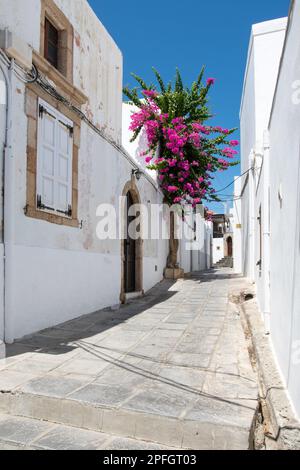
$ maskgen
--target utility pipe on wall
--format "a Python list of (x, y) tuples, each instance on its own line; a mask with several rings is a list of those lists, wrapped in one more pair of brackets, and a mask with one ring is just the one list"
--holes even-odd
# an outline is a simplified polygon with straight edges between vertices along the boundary
[(264, 137), (264, 176), (263, 189), (264, 193), (263, 197), (264, 199), (263, 222), (263, 237), (264, 257), (263, 261), (264, 279), (264, 297), (265, 295), (264, 311), (265, 329), (266, 333), (270, 333), (270, 175), (269, 177), (270, 171), (269, 163), (270, 153), (269, 132), (265, 130)]
[(249, 156), (249, 167), (251, 170), (249, 173), (249, 256), (249, 271), (247, 274), (254, 283), (255, 279), (255, 266), (254, 268), (255, 262), (255, 185), (254, 174), (255, 176), (254, 169), (254, 164), (255, 154), (253, 150), (252, 150)]
[[(0, 61), (0, 96), (1, 118), (4, 114), (4, 119), (0, 121), (1, 149), (2, 154), (1, 159), (3, 155), (2, 163), (4, 160), (4, 149), (6, 140), (7, 118), (8, 88), (7, 83), (8, 77), (4, 68)], [(5, 328), (4, 325), (4, 256), (3, 259), (3, 265), (1, 260), (0, 264), (2, 272), (0, 275), (3, 279), (3, 284), (1, 287), (2, 292), (0, 294), (1, 303), (0, 308), (0, 359), (5, 356), (4, 333)], [(3, 175), (3, 170), (1, 173), (1, 185), (0, 183), (1, 190), (4, 186)], [(4, 219), (4, 210), (1, 210), (1, 215), (2, 219), (1, 222), (3, 225)], [(3, 238), (2, 240), (3, 232), (1, 235), (1, 243), (3, 243)], [(4, 205), (3, 207), (0, 209), (4, 209)], [(4, 249), (3, 251), (3, 257), (4, 255)], [(3, 142), (2, 139), (2, 134), (3, 136)]]
[(5, 142), (4, 147), (4, 179), (3, 183), (4, 189), (4, 209), (3, 213), (4, 229), (4, 340), (8, 345), (14, 341), (13, 332), (13, 313), (14, 309), (13, 276), (13, 262), (14, 230), (14, 217), (15, 211), (14, 198), (15, 164), (12, 146), (13, 140), (12, 99), (12, 85), (14, 66), (14, 60), (11, 61), (9, 70), (0, 57), (0, 67), (5, 79), (7, 100), (6, 117)]
[[(3, 148), (1, 149), (3, 152), (1, 159), (3, 155), (3, 171), (1, 177), (2, 179), (1, 184), (4, 193), (4, 178), (3, 180), (4, 169), (5, 149), (7, 144), (7, 140), (8, 120), (7, 120), (9, 97), (9, 79), (7, 71), (4, 65), (0, 59), (1, 83), (1, 90), (0, 103), (1, 107), (5, 107), (5, 114), (4, 121), (0, 122), (1, 128), (1, 134), (4, 133)], [(5, 346), (4, 342), (5, 330), (5, 309), (4, 304), (5, 300), (5, 287), (4, 262), (5, 264), (4, 256), (4, 244), (3, 246), (3, 291), (1, 292), (0, 299), (2, 296), (0, 311), (0, 320), (1, 324), (0, 329), (0, 359), (5, 356)], [(4, 199), (3, 199), (2, 222), (4, 225)], [(3, 233), (3, 245), (4, 243), (4, 231)]]

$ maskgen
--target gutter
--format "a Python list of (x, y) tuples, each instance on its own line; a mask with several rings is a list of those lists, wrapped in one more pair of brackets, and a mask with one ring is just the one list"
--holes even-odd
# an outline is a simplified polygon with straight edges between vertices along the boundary
[(14, 67), (14, 61), (12, 60), (9, 69), (0, 58), (0, 68), (4, 76), (6, 85), (6, 98), (7, 98), (5, 139), (4, 148), (4, 169), (3, 173), (4, 177), (3, 183), (4, 193), (3, 213), (4, 233), (3, 241), (4, 245), (4, 343), (10, 344), (13, 343), (12, 324), (13, 302), (12, 277), (13, 267), (12, 260), (14, 240), (14, 180), (15, 176), (14, 167), (14, 158), (12, 150), (12, 78)]

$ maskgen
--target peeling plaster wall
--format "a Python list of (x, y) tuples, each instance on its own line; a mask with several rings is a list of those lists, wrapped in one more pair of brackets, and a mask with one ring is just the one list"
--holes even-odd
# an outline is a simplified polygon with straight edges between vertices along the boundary
[(36, 50), (39, 50), (40, 40), (40, 27), (39, 29), (41, 10), (41, 5), (40, 0), (0, 0), (0, 28), (4, 28), (8, 27), (10, 31), (15, 33), (27, 43)]
[(89, 97), (89, 102), (83, 108), (84, 112), (90, 117), (97, 126), (119, 143), (121, 142), (123, 62), (121, 51), (97, 17), (86, 0), (54, 0), (57, 5), (67, 17), (74, 27), (74, 84)]
[[(79, 181), (78, 219), (82, 222), (82, 229), (58, 225), (27, 217), (24, 213), (26, 202), (26, 172), (27, 120), (24, 109), (25, 99), (25, 85), (14, 77), (13, 89), (14, 97), (13, 113), (14, 133), (13, 149), (15, 160), (15, 245), (12, 259), (16, 294), (14, 300), (15, 306), (11, 321), (13, 339), (108, 306), (118, 304), (121, 288), (121, 240), (99, 240), (96, 235), (96, 228), (100, 218), (96, 216), (96, 209), (100, 203), (112, 203), (118, 216), (121, 195), (124, 187), (131, 177), (132, 165), (114, 148), (83, 122), (81, 128), (79, 159)], [(86, 0), (56, 0), (57, 4), (64, 12), (74, 27), (74, 84), (88, 96), (89, 102), (82, 110), (109, 136), (121, 144), (122, 94), (122, 54), (90, 8)], [(25, 2), (0, 0), (0, 25), (8, 27), (37, 50), (39, 49), (40, 27), (40, 0), (29, 0)], [(145, 240), (143, 258), (144, 289), (147, 290), (162, 279), (168, 250), (168, 243), (150, 242)], [(157, 201), (157, 190), (143, 177), (137, 184), (139, 189), (142, 202)], [(0, 272), (3, 260), (1, 255)]]

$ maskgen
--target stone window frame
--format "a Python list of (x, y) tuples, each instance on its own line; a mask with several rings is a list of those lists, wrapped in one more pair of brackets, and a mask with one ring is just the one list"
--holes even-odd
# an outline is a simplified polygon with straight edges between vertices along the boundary
[[(81, 120), (79, 116), (64, 105), (53, 98), (36, 84), (30, 84), (26, 86), (25, 105), (25, 113), (27, 117), (28, 124), (27, 133), (27, 183), (26, 198), (25, 215), (29, 217), (60, 225), (63, 225), (76, 228), (80, 226), (78, 218), (78, 161), (80, 144)], [(45, 210), (37, 208), (37, 180), (38, 122), (39, 115), (38, 110), (39, 97), (69, 119), (74, 123), (73, 144), (72, 177), (72, 217), (49, 212)]]
[(58, 71), (62, 75), (71, 83), (73, 83), (73, 56), (74, 34), (74, 30), (72, 25), (64, 14), (55, 3), (53, 0), (41, 0), (41, 13), (40, 36), (40, 54), (44, 59), (45, 53), (45, 19), (47, 18), (59, 32), (58, 65), (58, 70), (48, 62), (49, 66)]

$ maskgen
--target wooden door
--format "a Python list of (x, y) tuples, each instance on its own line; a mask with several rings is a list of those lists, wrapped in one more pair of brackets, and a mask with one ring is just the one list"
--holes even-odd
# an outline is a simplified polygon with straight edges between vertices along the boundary
[(134, 203), (131, 195), (129, 191), (127, 194), (127, 203), (126, 214), (127, 220), (126, 229), (127, 237), (124, 241), (125, 264), (124, 268), (125, 276), (125, 292), (128, 293), (136, 291), (136, 240), (132, 239), (129, 234), (129, 225), (135, 220), (135, 216), (129, 215), (129, 209)]
[(232, 238), (230, 237), (228, 237), (227, 242), (227, 246), (228, 256), (231, 257), (232, 257), (233, 253), (233, 247)]

